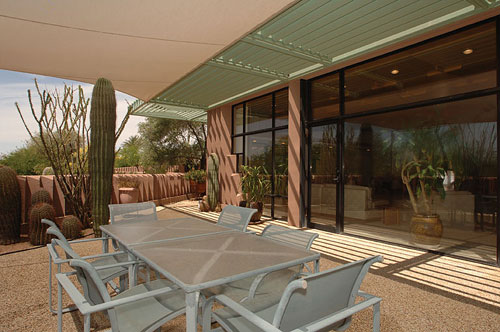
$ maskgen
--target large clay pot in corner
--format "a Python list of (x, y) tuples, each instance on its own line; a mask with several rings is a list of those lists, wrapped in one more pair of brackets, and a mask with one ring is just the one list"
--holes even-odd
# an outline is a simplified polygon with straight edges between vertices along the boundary
[(416, 215), (412, 217), (411, 222), (411, 236), (412, 240), (415, 244), (430, 245), (439, 245), (443, 232), (443, 226), (438, 214), (433, 215), (426, 216), (422, 215)]
[(263, 212), (263, 202), (251, 202), (250, 204), (250, 208), (257, 209), (257, 211), (252, 217), (250, 221), (252, 223), (258, 223), (262, 222), (261, 219)]
[(137, 203), (138, 201), (139, 193), (139, 189), (135, 188), (119, 188), (119, 196), (120, 204)]

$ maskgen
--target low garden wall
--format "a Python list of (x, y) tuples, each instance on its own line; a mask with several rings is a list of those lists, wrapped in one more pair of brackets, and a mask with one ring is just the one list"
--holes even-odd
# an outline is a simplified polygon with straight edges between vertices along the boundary
[[(113, 178), (113, 186), (112, 203), (119, 203), (119, 183), (123, 180), (129, 180), (136, 179), (139, 183), (139, 202), (152, 201), (159, 205), (174, 203), (186, 199), (190, 197), (190, 188), (189, 181), (185, 180), (183, 173), (167, 173), (165, 174), (115, 174)], [(31, 195), (41, 189), (47, 190), (52, 198), (57, 218), (72, 213), (66, 210), (66, 206), (63, 193), (53, 175), (44, 175), (40, 176), (18, 176), (18, 181), (20, 185), (22, 204), (22, 233), (27, 233), (28, 211), (31, 205)]]

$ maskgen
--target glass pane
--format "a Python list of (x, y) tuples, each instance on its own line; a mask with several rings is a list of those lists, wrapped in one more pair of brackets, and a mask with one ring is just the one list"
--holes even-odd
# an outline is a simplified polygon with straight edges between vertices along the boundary
[(260, 133), (262, 134), (249, 135), (245, 136), (245, 164), (251, 166), (264, 166), (269, 175), (272, 171), (272, 132)]
[(271, 128), (272, 124), (272, 96), (271, 94), (253, 100), (246, 103), (246, 132), (254, 131), (269, 128)]
[(240, 137), (234, 137), (233, 140), (233, 154), (238, 154), (243, 153), (243, 136), (238, 136)]
[(446, 96), (492, 87), (496, 86), (496, 36), (494, 23), (490, 23), (456, 34), (374, 61), (346, 70), (345, 77), (345, 112), (348, 114)]
[(311, 81), (311, 100), (312, 118), (313, 120), (327, 118), (339, 115), (339, 75), (336, 73)]
[(496, 96), (484, 97), (408, 110), (352, 119), (345, 126), (345, 171), (346, 175), (344, 215), (346, 232), (367, 236), (380, 239), (492, 262), (496, 261), (497, 141), (497, 107)]
[(288, 190), (288, 130), (287, 129), (283, 130), (275, 131), (275, 180), (275, 190), (274, 194), (282, 196), (287, 196)]
[(276, 197), (274, 197), (274, 218), (287, 220), (288, 210), (288, 202), (287, 198), (288, 194), (288, 130), (286, 129), (275, 132), (275, 158), (274, 185)]
[(275, 93), (275, 127), (284, 126), (284, 125), (288, 125), (288, 108), (289, 104), (288, 99), (288, 90), (283, 90)]
[(335, 124), (322, 126), (311, 127), (311, 222), (335, 226), (336, 214), (336, 182), (335, 178), (336, 174), (337, 150), (337, 142), (336, 138), (337, 132), (337, 128)]
[(233, 134), (236, 134), (243, 133), (243, 104), (239, 104), (241, 105), (236, 105), (233, 110)]

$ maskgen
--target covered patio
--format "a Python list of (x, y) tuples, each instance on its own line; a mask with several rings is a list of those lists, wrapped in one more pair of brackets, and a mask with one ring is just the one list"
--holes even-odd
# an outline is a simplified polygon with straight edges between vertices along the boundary
[[(133, 115), (208, 122), (207, 151), (219, 157), (220, 202), (223, 207), (241, 203), (241, 166), (264, 166), (271, 184), (264, 203), (265, 222), (248, 228), (260, 234), (266, 225), (273, 224), (320, 235), (311, 248), (321, 254), (321, 271), (374, 255), (384, 255), (384, 262), (374, 264), (361, 289), (381, 297), (381, 331), (496, 331), (500, 325), (500, 241), (498, 185), (498, 130), (500, 110), (500, 2), (495, 0), (413, 1), (251, 1), (151, 1), (146, 4), (130, 1), (83, 2), (58, 0), (1, 3), (0, 8), (0, 28), (11, 33), (1, 34), (0, 68), (93, 83), (101, 76), (109, 79), (117, 90), (138, 98), (131, 106)], [(0, 276), (3, 281), (0, 326), (6, 330), (56, 330), (58, 320), (47, 309), (47, 248), (26, 249), (19, 245), (15, 251), (0, 253)], [(413, 217), (419, 214), (411, 192), (411, 185), (403, 176), (401, 156), (413, 146), (423, 155), (434, 148), (446, 156), (446, 175), (460, 178), (431, 211), (443, 219), (437, 245), (427, 245), (411, 240)], [(158, 219), (169, 219), (189, 215), (216, 223), (218, 212), (201, 212), (194, 202), (180, 202), (160, 209)], [(486, 142), (480, 154), (490, 156), (479, 169), (468, 170), (462, 157), (477, 141)], [(64, 331), (83, 330), (83, 319), (78, 311), (63, 315)], [(371, 309), (353, 316), (352, 331), (371, 330)], [(104, 315), (93, 315), (93, 329), (101, 332), (111, 327)], [(162, 331), (186, 331), (182, 317), (164, 325)], [(100, 244), (80, 244), (76, 247), (81, 253), (96, 254), (101, 251)], [(463, 149), (457, 153), (457, 141), (443, 139), (462, 129)], [(431, 131), (438, 139), (424, 141)], [(64, 295), (64, 305), (72, 304), (68, 296)]]
[[(383, 298), (381, 309), (381, 331), (495, 331), (500, 323), (498, 312), (500, 305), (500, 280), (498, 268), (430, 254), (423, 251), (402, 249), (398, 247), (344, 235), (333, 234), (319, 231), (320, 236), (312, 248), (321, 253), (321, 270), (377, 254), (384, 255), (385, 260), (373, 268), (362, 285), (362, 290), (379, 295)], [(4, 283), (1, 293), (2, 297), (0, 325), (5, 331), (56, 331), (58, 318), (49, 312), (47, 302), (47, 274), (48, 260), (46, 247), (15, 253), (0, 253), (0, 276)], [(173, 205), (159, 212), (159, 218), (173, 218), (190, 214), (209, 220), (216, 220), (216, 213), (199, 213), (192, 205), (181, 202)], [(371, 331), (371, 313), (369, 309), (354, 316), (351, 329), (355, 331)], [(81, 331), (83, 327), (82, 316), (77, 312), (63, 315), (65, 331)], [(184, 318), (180, 317), (163, 326), (161, 331), (185, 331)], [(109, 329), (109, 323), (103, 315), (93, 315), (93, 328), (97, 331), (105, 331)], [(100, 252), (100, 244), (87, 245), (81, 244), (74, 247), (83, 254), (94, 254)], [(263, 224), (249, 227), (249, 229), (259, 232), (269, 223), (283, 225), (281, 221), (269, 220)], [(70, 299), (64, 294), (64, 305), (72, 304)], [(54, 287), (57, 282), (53, 279)]]

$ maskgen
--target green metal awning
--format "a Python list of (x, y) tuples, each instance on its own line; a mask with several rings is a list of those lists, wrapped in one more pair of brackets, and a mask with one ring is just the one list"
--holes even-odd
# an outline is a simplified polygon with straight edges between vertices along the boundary
[(187, 119), (204, 119), (200, 115), (208, 109), (221, 105), (260, 90), (292, 80), (361, 55), (440, 27), (492, 9), (500, 4), (500, 0), (422, 0), (418, 1), (390, 0), (369, 1), (359, 0), (303, 0), (279, 14), (241, 39), (170, 86), (146, 103), (134, 103), (134, 115), (165, 117), (183, 117)]

